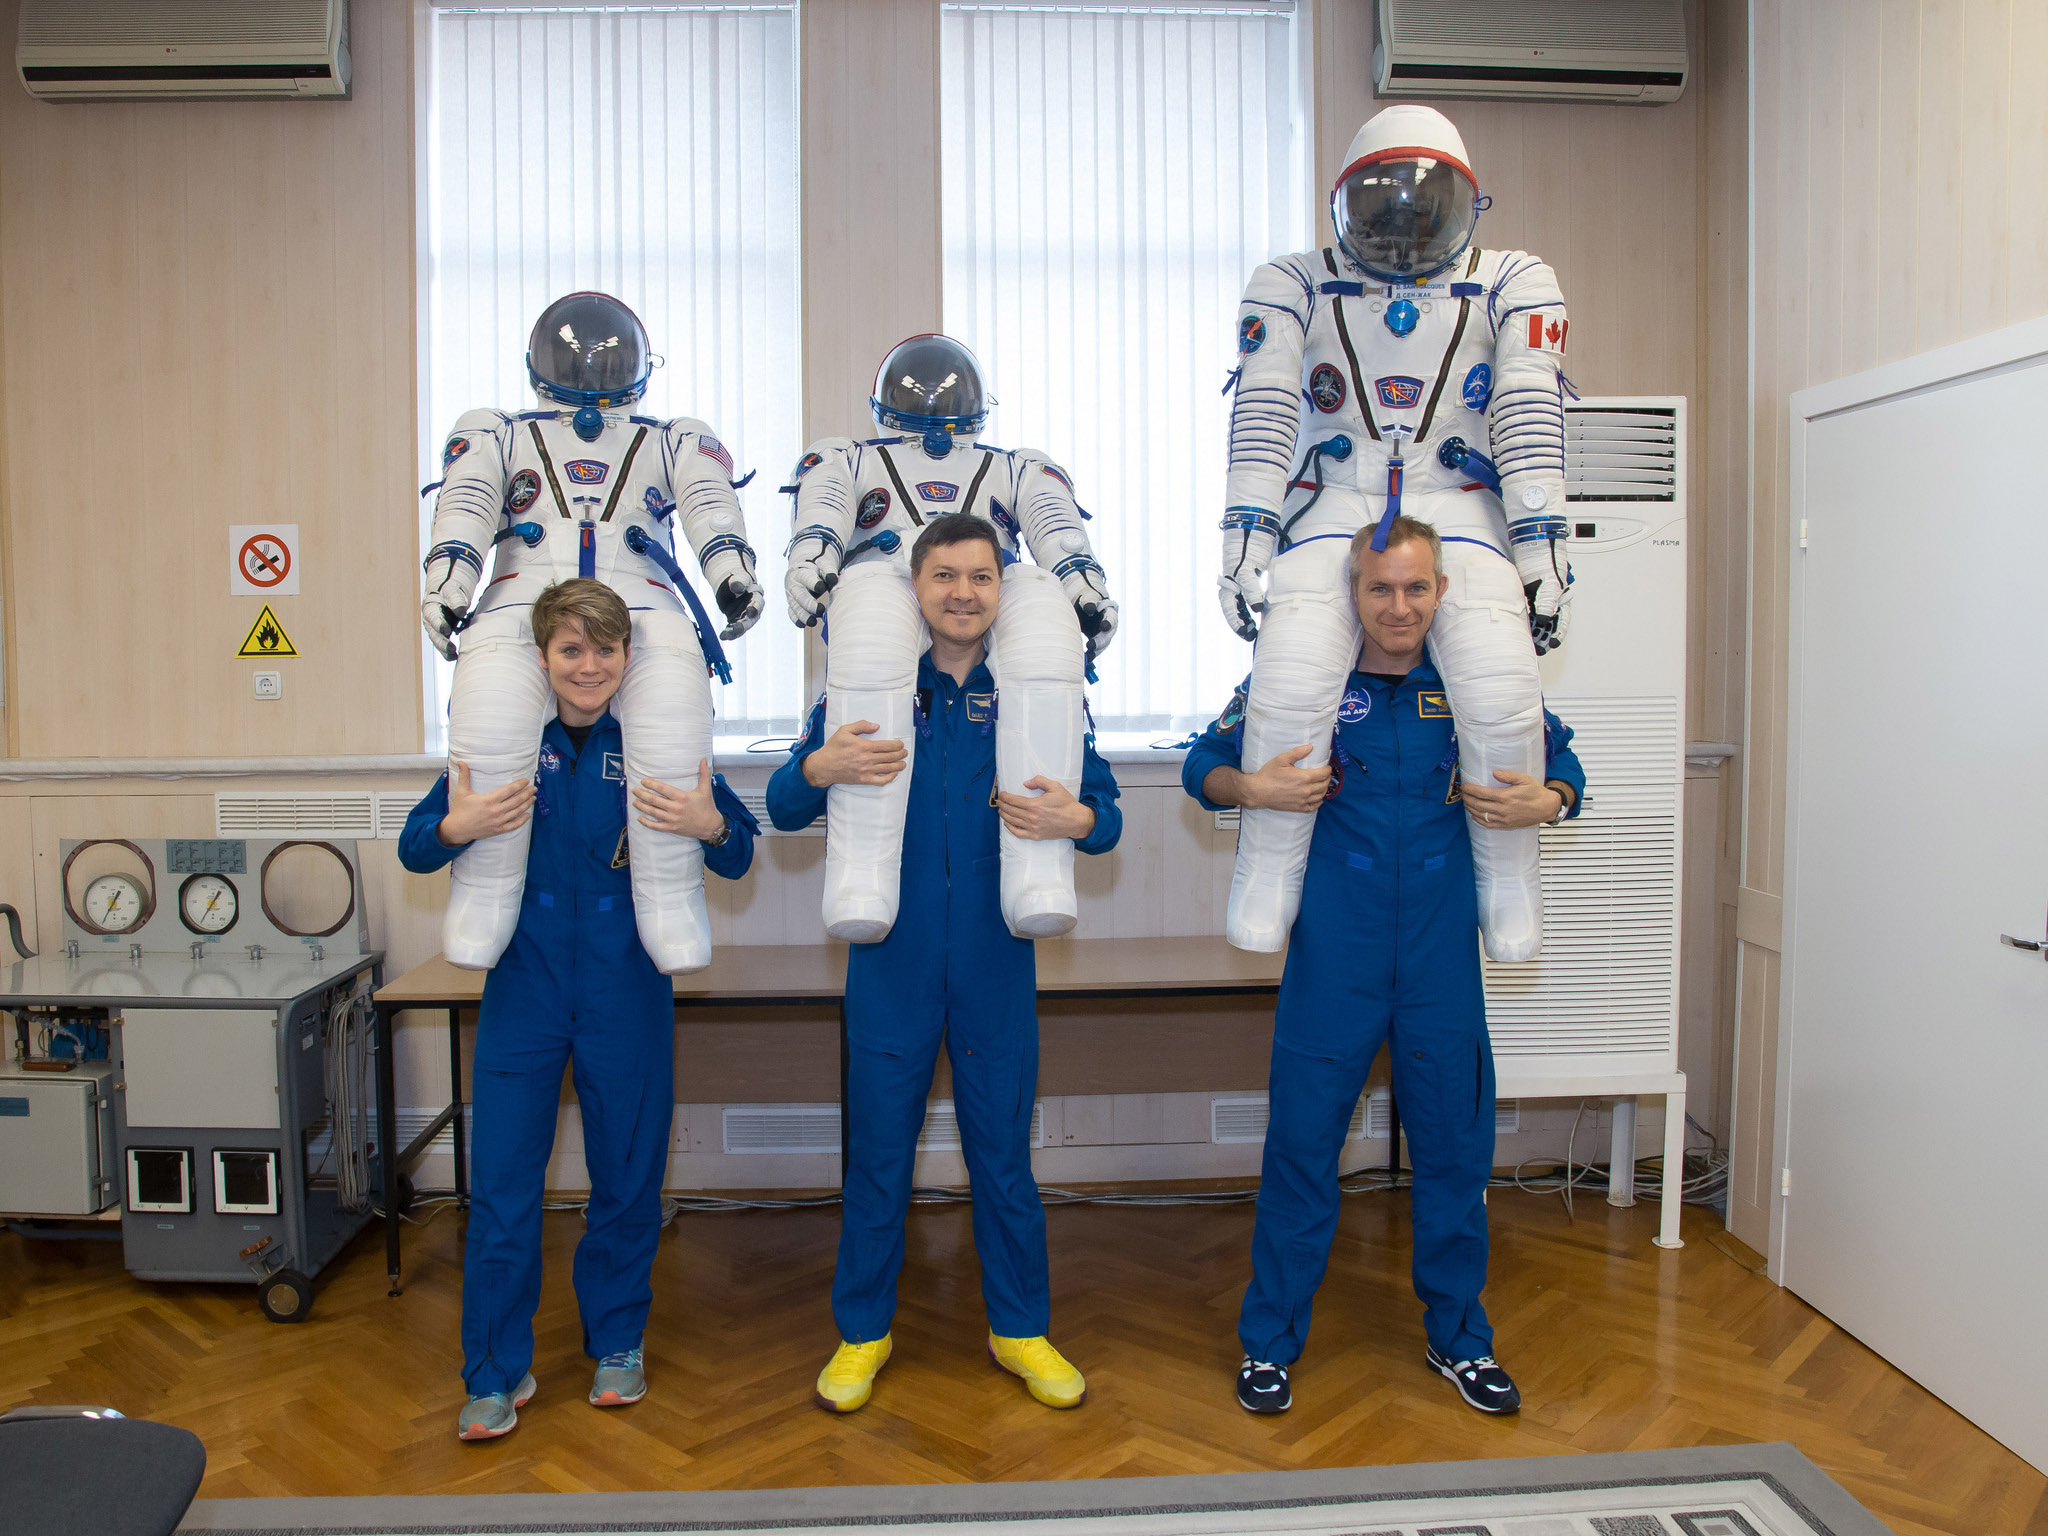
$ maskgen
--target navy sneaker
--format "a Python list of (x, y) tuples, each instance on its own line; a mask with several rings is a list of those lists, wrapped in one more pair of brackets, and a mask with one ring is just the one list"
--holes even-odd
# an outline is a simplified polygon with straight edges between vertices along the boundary
[(1492, 1415), (1504, 1415), (1518, 1412), (1521, 1402), (1518, 1390), (1509, 1376), (1490, 1355), (1454, 1362), (1430, 1348), (1425, 1352), (1428, 1366), (1453, 1382), (1464, 1401), (1477, 1410)]
[(1236, 1389), (1238, 1401), (1248, 1411), (1258, 1414), (1279, 1414), (1291, 1408), (1291, 1391), (1287, 1366), (1253, 1360), (1247, 1356), (1242, 1363), (1238, 1376)]

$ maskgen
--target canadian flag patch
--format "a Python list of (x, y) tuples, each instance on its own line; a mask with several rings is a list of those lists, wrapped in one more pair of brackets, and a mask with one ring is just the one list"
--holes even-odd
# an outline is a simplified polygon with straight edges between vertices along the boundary
[(1569, 320), (1538, 311), (1528, 315), (1528, 348), (1533, 351), (1547, 351), (1561, 355), (1565, 353), (1569, 324)]

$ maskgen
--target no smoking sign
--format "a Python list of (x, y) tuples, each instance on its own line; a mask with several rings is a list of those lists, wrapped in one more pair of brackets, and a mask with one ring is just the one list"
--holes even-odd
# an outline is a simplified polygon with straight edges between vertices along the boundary
[(271, 597), (300, 594), (299, 525), (288, 525), (245, 525), (229, 527), (229, 547), (231, 556), (230, 595)]

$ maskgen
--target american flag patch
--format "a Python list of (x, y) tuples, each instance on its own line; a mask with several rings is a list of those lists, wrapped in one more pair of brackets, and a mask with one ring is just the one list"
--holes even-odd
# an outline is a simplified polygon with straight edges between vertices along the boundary
[(732, 474), (734, 469), (733, 461), (729, 452), (717, 438), (705, 436), (699, 438), (699, 452), (721, 465), (729, 478)]

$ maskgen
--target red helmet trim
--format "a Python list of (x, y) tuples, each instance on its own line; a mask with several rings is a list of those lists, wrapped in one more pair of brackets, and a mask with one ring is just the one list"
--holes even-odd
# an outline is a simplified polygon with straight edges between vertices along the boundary
[(1391, 160), (1431, 159), (1450, 164), (1463, 174), (1476, 191), (1478, 182), (1470, 168), (1454, 156), (1442, 150), (1421, 146), (1397, 146), (1373, 152), (1347, 165), (1333, 184), (1333, 194), (1357, 171), (1366, 166)]

